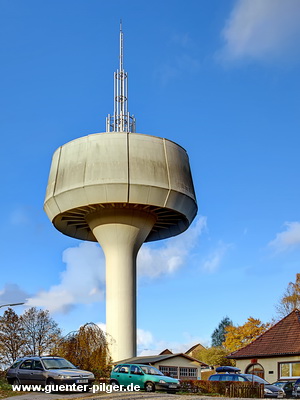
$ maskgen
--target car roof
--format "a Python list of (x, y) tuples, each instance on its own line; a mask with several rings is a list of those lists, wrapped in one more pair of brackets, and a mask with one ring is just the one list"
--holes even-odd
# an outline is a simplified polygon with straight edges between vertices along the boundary
[[(126, 365), (130, 365), (142, 367), (142, 366), (147, 367), (154, 367), (146, 364), (142, 364), (128, 363), (120, 363), (122, 364), (118, 364), (115, 366)], [(154, 368), (156, 368), (155, 366)]]
[(221, 372), (238, 373), (241, 371), (240, 368), (235, 367), (231, 366), (219, 366), (221, 367), (217, 367), (216, 370), (217, 373)]

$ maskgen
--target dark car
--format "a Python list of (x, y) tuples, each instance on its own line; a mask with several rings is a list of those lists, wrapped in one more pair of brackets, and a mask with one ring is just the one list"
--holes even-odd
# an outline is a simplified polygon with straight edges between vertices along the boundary
[(293, 381), (278, 381), (271, 384), (281, 388), (285, 391), (286, 397), (287, 397), (291, 398), (293, 395), (293, 390), (295, 382)]
[(297, 398), (298, 397), (300, 397), (300, 379), (297, 379), (294, 384), (292, 395)]
[(78, 369), (71, 363), (62, 357), (46, 356), (34, 356), (32, 357), (24, 357), (17, 360), (7, 371), (6, 376), (8, 383), (15, 385), (39, 385), (44, 386), (49, 385), (53, 386), (58, 385), (75, 385), (76, 388), (80, 384), (86, 392), (91, 388), (95, 378), (92, 372)]
[[(231, 368), (235, 368), (230, 366), (227, 370), (231, 372), (225, 372), (227, 367), (221, 367), (225, 373), (212, 374), (209, 378), (210, 381), (224, 381), (224, 382), (228, 381), (243, 382), (247, 381), (250, 382), (254, 382), (264, 384), (264, 397), (271, 398), (282, 398), (286, 397), (284, 390), (282, 388), (272, 385), (268, 382), (261, 378), (255, 375), (251, 374), (243, 374), (236, 372)], [(217, 368), (216, 371), (218, 372), (221, 370)]]

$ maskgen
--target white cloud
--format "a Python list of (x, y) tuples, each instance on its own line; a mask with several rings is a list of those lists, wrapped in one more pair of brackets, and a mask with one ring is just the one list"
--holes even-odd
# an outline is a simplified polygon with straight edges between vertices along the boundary
[(211, 273), (215, 272), (219, 267), (228, 249), (232, 247), (232, 245), (230, 244), (226, 244), (222, 242), (220, 242), (217, 247), (207, 258), (203, 263), (202, 267), (204, 271)]
[(300, 25), (300, 0), (237, 0), (229, 18), (222, 32), (222, 36), (225, 43), (223, 48), (219, 54), (218, 54), (222, 61), (235, 61), (243, 59), (267, 60), (284, 56), (290, 57), (299, 51)]
[(12, 283), (6, 283), (4, 287), (0, 292), (0, 303), (3, 304), (25, 302), (29, 296), (29, 294), (27, 293), (16, 284)]
[(105, 277), (104, 258), (102, 250), (96, 243), (86, 242), (82, 242), (78, 247), (68, 248), (63, 253), (63, 260), (66, 264), (66, 268), (61, 275), (61, 282), (57, 285), (53, 286), (47, 291), (42, 291), (35, 296), (29, 299), (26, 305), (30, 306), (45, 307), (51, 312), (66, 312), (76, 304), (87, 304), (102, 300), (104, 299), (104, 283)]
[(183, 332), (182, 335), (183, 338), (181, 342), (175, 341), (157, 340), (159, 339), (155, 338), (151, 332), (138, 329), (138, 356), (156, 355), (162, 352), (163, 350), (168, 349), (174, 353), (184, 353), (193, 346), (198, 343), (200, 343), (204, 346), (209, 346), (210, 340), (207, 338), (202, 338), (198, 336), (194, 336), (187, 332)]
[(138, 348), (144, 349), (149, 347), (153, 345), (154, 339), (152, 333), (149, 331), (148, 331), (138, 328), (137, 331), (137, 344)]
[(153, 278), (159, 277), (159, 276), (173, 273), (186, 263), (188, 257), (193, 248), (195, 247), (203, 230), (206, 226), (206, 217), (199, 217), (194, 224), (185, 232), (179, 236), (166, 240), (158, 247), (152, 248), (151, 245), (143, 245), (138, 255), (137, 262), (139, 276), (145, 276)]
[(106, 324), (102, 322), (100, 322), (96, 324), (105, 334), (106, 332)]
[[(38, 293), (34, 296), (29, 298), (26, 305), (46, 308), (51, 312), (61, 312), (66, 313), (77, 304), (88, 304), (104, 300), (105, 276), (105, 262), (104, 255), (98, 244), (89, 242), (81, 242), (79, 246), (66, 249), (63, 253), (63, 261), (66, 265), (66, 269), (61, 274), (60, 283)], [(196, 244), (202, 231), (206, 225), (206, 218), (201, 216), (189, 230), (178, 237), (169, 240), (154, 249), (145, 245), (141, 248), (138, 258), (138, 269), (140, 276), (145, 276), (153, 278), (163, 275), (171, 274), (183, 265), (186, 261), (190, 252)]]
[(281, 232), (277, 234), (276, 235), (275, 239), (271, 241), (268, 245), (273, 248), (274, 248), (276, 252), (281, 252), (293, 249), (297, 247), (300, 247), (300, 222), (287, 222), (284, 224), (286, 228), (285, 231)]
[[(152, 346), (155, 341), (154, 342), (154, 338), (151, 332), (138, 328), (137, 331), (137, 347), (141, 349), (144, 349)], [(95, 324), (100, 327), (103, 332), (106, 333), (106, 324), (102, 322)]]

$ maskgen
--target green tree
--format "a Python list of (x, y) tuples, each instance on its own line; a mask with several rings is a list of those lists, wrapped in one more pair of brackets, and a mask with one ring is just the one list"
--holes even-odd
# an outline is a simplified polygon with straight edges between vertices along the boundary
[(91, 371), (99, 378), (109, 376), (110, 366), (111, 361), (108, 350), (107, 340), (105, 335), (99, 326), (93, 323), (88, 323), (80, 327), (79, 331), (72, 332), (62, 339), (60, 341), (57, 345), (55, 350), (56, 354), (66, 358), (75, 365), (83, 369)]
[(295, 283), (291, 282), (289, 282), (288, 286), (279, 302), (279, 303), (276, 307), (277, 313), (278, 313), (280, 317), (284, 317), (294, 310), (295, 309), (300, 309), (300, 273), (297, 273)]
[(226, 357), (230, 352), (223, 347), (221, 346), (216, 346), (208, 348), (199, 350), (196, 354), (196, 358), (201, 361), (209, 365), (213, 366), (234, 365), (234, 360), (228, 359)]
[(0, 357), (1, 361), (4, 365), (8, 365), (12, 364), (15, 360), (23, 354), (25, 347), (26, 340), (24, 334), (24, 329), (23, 329), (20, 317), (16, 314), (12, 308), (8, 308), (0, 319)]
[(223, 342), (225, 341), (226, 327), (230, 326), (232, 325), (232, 321), (230, 320), (228, 316), (225, 316), (221, 321), (218, 326), (214, 331), (212, 334), (211, 338), (212, 340), (212, 347), (222, 347)]
[(61, 331), (57, 324), (50, 316), (48, 310), (38, 310), (35, 306), (29, 309), (20, 317), (23, 331), (26, 339), (25, 348), (27, 354), (38, 355), (42, 355), (46, 353), (50, 353), (55, 346), (57, 342), (61, 337)]
[(264, 324), (258, 319), (252, 318), (254, 317), (249, 317), (247, 321), (244, 325), (235, 327), (236, 326), (228, 326), (226, 329), (226, 336), (225, 340), (223, 344), (228, 351), (232, 352), (249, 344), (268, 329), (272, 325), (269, 323)]

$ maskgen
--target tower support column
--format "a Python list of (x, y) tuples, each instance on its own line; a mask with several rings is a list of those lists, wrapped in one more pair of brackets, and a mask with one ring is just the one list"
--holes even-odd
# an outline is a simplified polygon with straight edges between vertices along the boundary
[(87, 215), (86, 219), (93, 233), (103, 250), (106, 258), (106, 327), (108, 335), (110, 353), (113, 361), (117, 361), (136, 356), (136, 259), (138, 251), (150, 232), (156, 220), (155, 215), (145, 211), (132, 208), (117, 208), (113, 209), (104, 209)]

